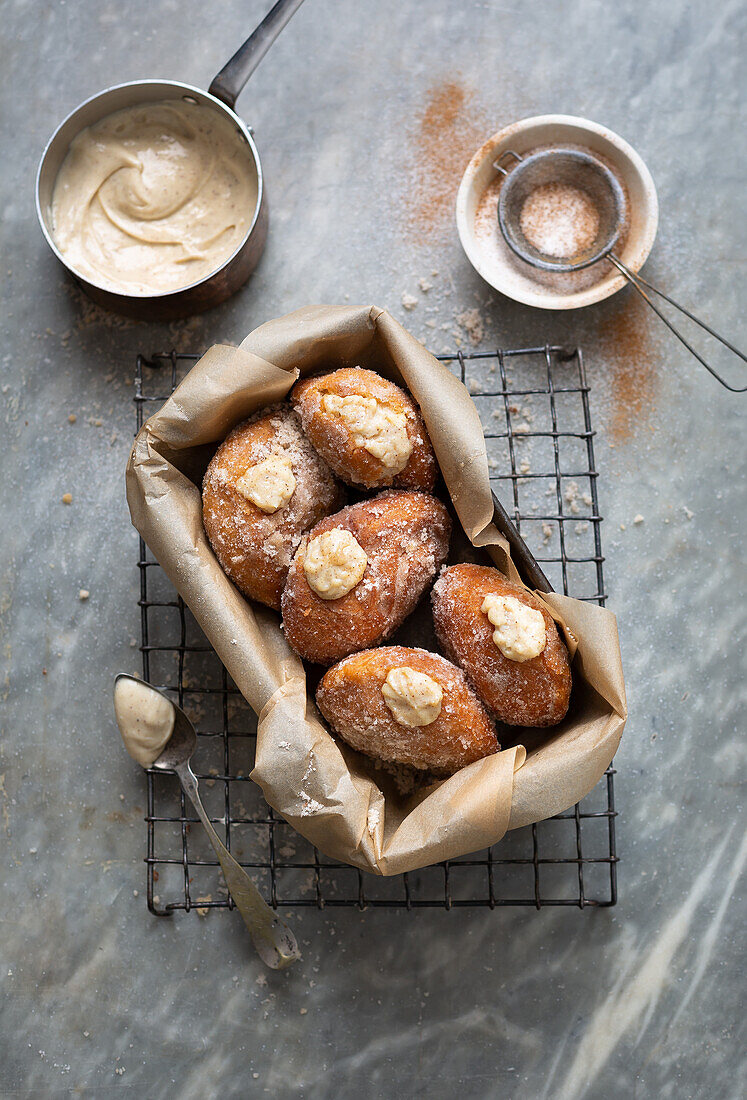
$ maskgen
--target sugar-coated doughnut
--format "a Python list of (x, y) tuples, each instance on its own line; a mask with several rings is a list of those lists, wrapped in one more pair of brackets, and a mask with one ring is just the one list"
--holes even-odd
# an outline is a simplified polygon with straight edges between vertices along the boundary
[(567, 712), (571, 689), (571, 676), (568, 652), (548, 611), (532, 593), (508, 580), (494, 568), (465, 563), (451, 566), (444, 570), (432, 590), (432, 605), (437, 636), (445, 654), (463, 668), (480, 698), (496, 717), (507, 724), (537, 727), (549, 726), (560, 722)]
[(277, 610), (292, 557), (305, 531), (344, 502), (344, 490), (319, 454), (304, 436), (298, 416), (288, 404), (280, 404), (237, 426), (219, 447), (207, 468), (203, 483), (203, 522), (208, 539), (224, 571), (244, 594)]
[(352, 652), (374, 646), (391, 635), (413, 609), (447, 557), (451, 523), (447, 510), (436, 498), (424, 493), (401, 490), (388, 490), (325, 518), (304, 536), (290, 566), (281, 604), (286, 639), (301, 657), (317, 663), (330, 664)]
[[(498, 751), (499, 747), (491, 721), (460, 669), (439, 655), (420, 649), (390, 646), (359, 652), (345, 658), (326, 672), (318, 687), (316, 699), (320, 711), (334, 732), (354, 748), (372, 757), (441, 775), (448, 775), (473, 762)], [(397, 720), (397, 713), (403, 713), (406, 721)], [(404, 703), (404, 712), (398, 709), (399, 703)]]
[(301, 418), (304, 430), (313, 444), (339, 478), (350, 484), (368, 489), (395, 487), (432, 491), (436, 483), (437, 467), (435, 457), (421, 414), (413, 399), (397, 385), (371, 370), (355, 367), (340, 369), (324, 375), (303, 379), (296, 384), (291, 392), (291, 401)]

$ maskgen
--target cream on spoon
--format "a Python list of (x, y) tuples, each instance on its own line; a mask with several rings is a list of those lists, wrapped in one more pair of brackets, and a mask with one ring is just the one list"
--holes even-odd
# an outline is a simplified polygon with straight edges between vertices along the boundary
[(189, 763), (197, 745), (197, 735), (193, 725), (181, 709), (171, 702), (163, 693), (144, 682), (126, 674), (116, 676), (114, 692), (115, 714), (127, 752), (142, 765), (175, 772), (196, 810), (219, 860), (230, 894), (250, 933), (255, 947), (262, 961), (272, 969), (284, 969), (301, 956), (293, 933), (277, 914), (265, 902), (250, 877), (229, 852), (218, 836), (202, 804), (199, 794), (197, 779)]
[(150, 768), (160, 755), (172, 735), (175, 721), (175, 709), (170, 700), (146, 683), (128, 676), (121, 676), (115, 681), (114, 700), (115, 715), (125, 748), (129, 755), (144, 768)]

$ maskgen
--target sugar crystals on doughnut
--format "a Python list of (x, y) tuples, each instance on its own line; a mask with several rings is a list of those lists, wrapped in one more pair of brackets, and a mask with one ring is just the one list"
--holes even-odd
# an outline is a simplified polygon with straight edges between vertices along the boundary
[(297, 415), (288, 404), (279, 404), (236, 426), (219, 447), (209, 465), (203, 481), (203, 523), (213, 550), (223, 569), (244, 594), (278, 610), (289, 564), (304, 532), (343, 503), (344, 491), (325, 462), (305, 437)]
[(301, 417), (304, 429), (312, 443), (338, 476), (347, 483), (369, 489), (391, 486), (432, 491), (435, 485), (437, 470), (435, 457), (420, 411), (410, 395), (394, 383), (373, 371), (355, 366), (300, 380), (291, 391), (291, 401)]
[[(496, 717), (507, 724), (540, 727), (553, 725), (562, 720), (568, 710), (571, 688), (571, 677), (568, 653), (550, 613), (531, 592), (508, 580), (495, 568), (462, 562), (443, 570), (431, 593), (434, 621), (437, 636), (445, 654), (462, 667), (480, 698)], [(496, 628), (488, 613), (493, 608), (493, 618), (505, 624), (505, 633), (501, 628), (498, 643), (493, 639)], [(517, 612), (517, 604), (528, 614)], [(507, 613), (497, 611), (502, 606)]]
[[(451, 525), (447, 510), (435, 497), (423, 493), (400, 490), (388, 490), (370, 499), (361, 501), (321, 521), (302, 541), (291, 565), (282, 598), (282, 612), (286, 639), (301, 657), (316, 663), (329, 664), (356, 650), (375, 645), (390, 636), (414, 608), (447, 556)], [(329, 599), (312, 588), (305, 565), (309, 545), (324, 535), (338, 530), (349, 534), (365, 556), (366, 563), (360, 580), (337, 598)]]
[(421, 649), (396, 646), (385, 646), (352, 654), (329, 669), (319, 684), (316, 697), (320, 711), (334, 732), (354, 748), (375, 759), (441, 775), (447, 775), (499, 750), (494, 728), (485, 710), (460, 669), (440, 655)]

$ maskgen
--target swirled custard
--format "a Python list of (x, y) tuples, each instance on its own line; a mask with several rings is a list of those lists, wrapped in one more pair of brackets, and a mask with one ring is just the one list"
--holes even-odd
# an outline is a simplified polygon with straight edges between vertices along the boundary
[(240, 245), (252, 223), (257, 201), (257, 176), (251, 149), (236, 126), (212, 107), (180, 100), (164, 100), (117, 110), (81, 132), (74, 139), (57, 175), (52, 198), (52, 237), (65, 260), (81, 277), (112, 292), (141, 296), (171, 292), (184, 288), (219, 269)]

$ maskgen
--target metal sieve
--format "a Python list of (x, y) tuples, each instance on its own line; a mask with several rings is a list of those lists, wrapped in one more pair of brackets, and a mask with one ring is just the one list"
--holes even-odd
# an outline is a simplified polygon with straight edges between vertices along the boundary
[[(507, 173), (500, 194), (498, 213), (501, 230), (510, 248), (526, 262), (548, 271), (571, 272), (590, 266), (608, 254), (620, 240), (627, 216), (627, 204), (624, 191), (618, 180), (606, 166), (587, 153), (559, 147), (548, 156), (545, 152), (536, 152), (517, 161), (515, 168)], [(569, 185), (587, 194), (599, 217), (599, 227), (594, 241), (581, 253), (563, 257), (546, 255), (534, 246), (524, 235), (521, 225), (521, 214), (527, 200), (539, 187), (553, 183)], [(499, 171), (506, 171), (495, 164)]]
[[(583, 269), (605, 259), (614, 265), (687, 349), (724, 387), (733, 392), (745, 392), (747, 386), (734, 387), (715, 371), (655, 304), (647, 290), (663, 299), (745, 362), (747, 356), (681, 305), (626, 266), (614, 251), (622, 236), (628, 216), (628, 206), (624, 190), (613, 172), (593, 155), (585, 151), (557, 146), (523, 156), (507, 149), (492, 166), (504, 176), (497, 207), (499, 227), (508, 247), (525, 263), (542, 270), (566, 273)], [(584, 192), (596, 208), (599, 223), (595, 239), (582, 252), (569, 256), (553, 256), (541, 251), (526, 238), (521, 226), (521, 214), (527, 199), (538, 188), (549, 183), (567, 184)], [(510, 168), (503, 163), (509, 156), (514, 162)]]

